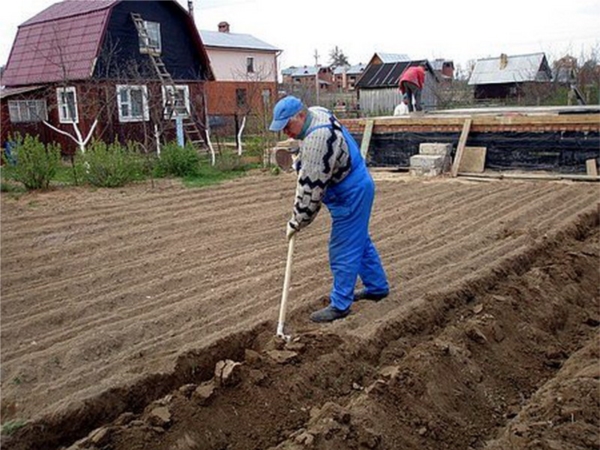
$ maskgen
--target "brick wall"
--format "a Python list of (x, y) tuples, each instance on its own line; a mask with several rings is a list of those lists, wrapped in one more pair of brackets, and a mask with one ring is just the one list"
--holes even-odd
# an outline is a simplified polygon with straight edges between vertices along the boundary
[[(276, 91), (277, 85), (273, 82), (235, 82), (237, 81), (225, 82), (216, 81), (207, 83), (206, 90), (208, 108), (208, 112), (210, 116), (221, 115), (246, 115), (249, 113), (256, 114), (258, 113), (263, 114), (264, 106), (263, 93), (264, 89), (269, 91), (269, 96), (266, 104), (268, 111), (272, 111), (272, 106), (276, 100)], [(245, 90), (246, 106), (238, 104), (238, 90)]]

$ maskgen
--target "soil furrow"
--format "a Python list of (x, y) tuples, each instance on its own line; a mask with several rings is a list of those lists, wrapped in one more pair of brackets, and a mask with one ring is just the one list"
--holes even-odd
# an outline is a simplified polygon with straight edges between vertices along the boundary
[[(321, 306), (332, 282), (326, 255), (330, 220), (325, 209), (310, 227), (302, 231), (296, 247), (286, 329), (300, 340), (286, 349), (297, 356), (279, 363), (269, 351), (285, 349), (274, 336), (287, 250), (284, 234), (293, 196), (293, 176), (281, 176), (257, 175), (203, 190), (188, 190), (176, 185), (135, 186), (131, 190), (29, 194), (18, 200), (2, 193), (2, 420), (32, 420), (11, 438), (3, 436), (2, 448), (52, 450), (67, 446), (99, 426), (104, 430), (97, 444), (117, 450), (154, 449), (201, 449), (290, 449), (309, 441), (318, 449), (365, 447), (383, 449), (481, 448), (504, 433), (521, 432), (523, 447), (546, 437), (520, 409), (534, 410), (539, 386), (553, 386), (552, 379), (574, 351), (585, 346), (598, 324), (598, 201), (600, 190), (596, 183), (518, 182), (470, 183), (455, 179), (420, 180), (399, 174), (401, 181), (380, 180), (370, 228), (393, 287), (389, 297), (380, 303), (356, 302), (349, 318), (323, 326), (308, 322), (308, 313)], [(242, 362), (233, 385), (218, 385), (205, 403), (179, 387), (213, 382), (215, 363), (227, 359)], [(165, 406), (171, 415), (168, 423), (158, 422), (152, 411)], [(131, 413), (133, 422), (113, 423), (121, 413)]]

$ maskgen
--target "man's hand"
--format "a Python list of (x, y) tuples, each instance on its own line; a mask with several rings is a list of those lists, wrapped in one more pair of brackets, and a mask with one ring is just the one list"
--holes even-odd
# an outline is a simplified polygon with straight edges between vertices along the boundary
[(288, 241), (294, 236), (297, 231), (295, 228), (293, 228), (288, 222), (287, 227), (286, 236)]

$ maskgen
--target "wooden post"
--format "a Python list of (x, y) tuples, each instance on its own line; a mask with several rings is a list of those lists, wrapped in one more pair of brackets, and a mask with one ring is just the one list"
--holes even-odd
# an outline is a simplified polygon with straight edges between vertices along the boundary
[(472, 120), (469, 116), (464, 122), (457, 149), (451, 170), (451, 177), (456, 177), (457, 176), (460, 163), (464, 150), (467, 141), (467, 137), (469, 133), (471, 125)]
[(368, 150), (371, 137), (374, 124), (374, 119), (367, 119), (364, 130), (361, 143), (361, 154), (364, 160), (366, 157)]

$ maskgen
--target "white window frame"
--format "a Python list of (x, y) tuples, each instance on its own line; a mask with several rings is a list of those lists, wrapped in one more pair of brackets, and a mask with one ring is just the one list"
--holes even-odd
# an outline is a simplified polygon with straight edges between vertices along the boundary
[(9, 116), (11, 123), (16, 123), (39, 122), (48, 120), (47, 111), (47, 104), (45, 99), (33, 99), (29, 100), (8, 100)]
[[(68, 87), (60, 87), (56, 89), (59, 118), (59, 123), (78, 123), (78, 114), (77, 97), (76, 88), (72, 86)], [(72, 102), (69, 101), (69, 98), (72, 93)]]
[(144, 21), (144, 25), (148, 39), (144, 39), (140, 38), (139, 43), (140, 53), (147, 53), (156, 54), (160, 55), (162, 51), (162, 44), (160, 24), (159, 22), (148, 21)]
[(183, 92), (183, 105), (177, 104), (176, 102), (176, 107), (171, 116), (167, 110), (166, 106), (167, 102), (167, 96), (173, 91), (173, 86), (167, 86), (163, 85), (162, 88), (164, 119), (175, 119), (179, 117), (184, 118), (188, 118), (190, 109), (189, 92), (189, 85), (175, 85), (174, 87), (177, 92)]
[[(148, 95), (147, 87), (144, 85), (117, 85), (116, 88), (119, 119), (120, 122), (140, 122), (149, 120)], [(131, 95), (133, 91), (141, 91), (142, 97), (141, 114), (133, 114), (134, 107)]]

